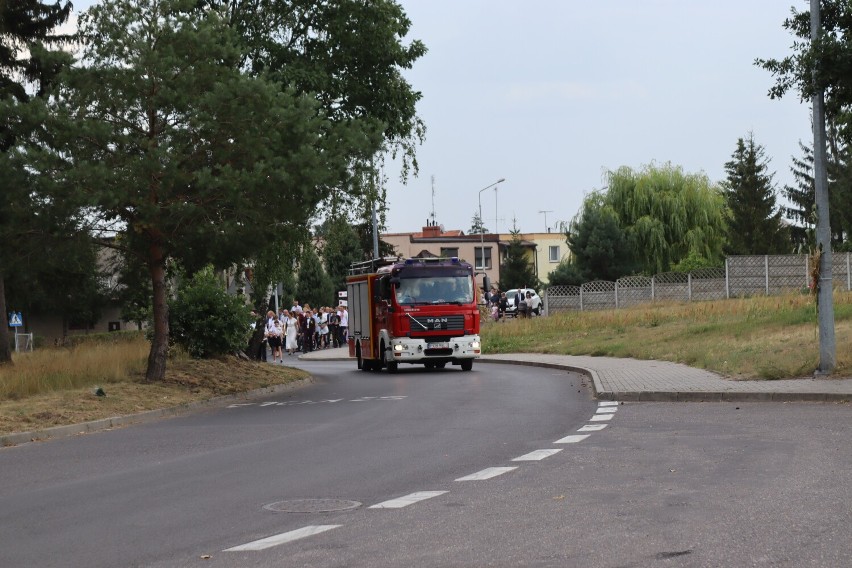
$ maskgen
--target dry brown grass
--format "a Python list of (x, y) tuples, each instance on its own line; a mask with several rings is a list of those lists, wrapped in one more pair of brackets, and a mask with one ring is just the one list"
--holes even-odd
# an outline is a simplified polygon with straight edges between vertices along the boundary
[[(196, 360), (179, 356), (169, 360), (165, 382), (149, 383), (144, 382), (144, 372), (149, 344), (142, 337), (130, 341), (107, 345), (86, 344), (72, 349), (46, 349), (16, 357), (13, 365), (0, 367), (0, 434), (28, 431), (171, 407), (290, 382), (307, 377), (307, 373), (294, 369), (241, 360), (234, 357), (206, 360)], [(95, 395), (96, 387), (101, 387), (107, 394), (103, 397)]]

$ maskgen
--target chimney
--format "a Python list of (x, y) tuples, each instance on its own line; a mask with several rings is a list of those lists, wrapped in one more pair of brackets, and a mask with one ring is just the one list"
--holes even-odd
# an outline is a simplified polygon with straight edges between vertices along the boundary
[(441, 227), (437, 225), (433, 225), (422, 227), (423, 237), (425, 238), (436, 237), (440, 237), (441, 233)]

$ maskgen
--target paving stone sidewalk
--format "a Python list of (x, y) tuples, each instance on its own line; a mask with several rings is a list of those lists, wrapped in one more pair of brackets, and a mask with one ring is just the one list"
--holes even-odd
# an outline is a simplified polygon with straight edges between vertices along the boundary
[[(671, 362), (601, 357), (517, 353), (484, 355), (476, 364), (492, 362), (561, 368), (585, 374), (592, 379), (596, 396), (601, 399), (628, 401), (852, 401), (852, 379), (814, 378), (775, 380), (751, 380), (747, 381), (727, 379), (715, 373)], [(345, 347), (318, 351), (300, 357), (304, 360), (337, 360), (348, 359)]]

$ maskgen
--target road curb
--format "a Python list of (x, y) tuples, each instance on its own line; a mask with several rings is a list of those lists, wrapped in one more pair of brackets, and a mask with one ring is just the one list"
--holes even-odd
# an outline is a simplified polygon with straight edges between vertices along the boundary
[(596, 370), (566, 364), (505, 359), (496, 359), (480, 358), (477, 362), (511, 364), (560, 369), (585, 375), (592, 380), (595, 397), (601, 400), (640, 402), (820, 402), (849, 403), (852, 399), (851, 395), (844, 393), (785, 392), (745, 391), (605, 391)]
[(230, 402), (250, 399), (260, 396), (294, 390), (314, 381), (312, 377), (286, 383), (240, 393), (224, 395), (206, 400), (187, 403), (167, 408), (147, 411), (139, 413), (102, 419), (76, 424), (60, 426), (25, 432), (0, 435), (0, 448), (13, 447), (32, 442), (36, 442), (104, 431), (134, 424), (149, 423), (157, 420), (189, 414), (201, 408), (214, 407)]

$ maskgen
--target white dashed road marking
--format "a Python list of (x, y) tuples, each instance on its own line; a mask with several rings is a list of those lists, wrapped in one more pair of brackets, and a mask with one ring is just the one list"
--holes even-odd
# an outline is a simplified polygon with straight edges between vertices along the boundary
[(571, 443), (576, 443), (581, 441), (589, 437), (588, 433), (585, 435), (570, 435), (563, 438), (553, 443), (560, 443), (564, 444)]
[(343, 525), (318, 525), (314, 526), (309, 526), (289, 532), (276, 535), (224, 550), (224, 552), (258, 551), (266, 549), (296, 540), (318, 534), (341, 526)]
[[(227, 406), (227, 408), (236, 408), (250, 406), (262, 407), (281, 406), (309, 405), (316, 404), (328, 404), (339, 403), (345, 399), (325, 399), (327, 400), (315, 401), (310, 400), (302, 401), (270, 401), (259, 403), (237, 403)], [(398, 401), (407, 398), (407, 396), (393, 395), (395, 396), (371, 397), (363, 397), (351, 400), (348, 402), (394, 401)]]
[(448, 491), (424, 491), (420, 492), (416, 492), (405, 496), (390, 500), (368, 507), (372, 509), (402, 508), (417, 502), (436, 497), (448, 493)]
[(597, 409), (596, 413), (599, 414), (612, 414), (618, 411), (617, 407), (601, 407)]
[(519, 457), (513, 459), (512, 461), (538, 461), (544, 459), (553, 455), (563, 450), (561, 449), (541, 449), (529, 453)]
[(608, 421), (612, 419), (614, 415), (612, 414), (596, 414), (590, 418), (590, 421)]
[(617, 405), (620, 404), (616, 401), (603, 401), (599, 402), (599, 407), (619, 406)]
[(580, 432), (584, 432), (599, 431), (604, 429), (608, 425), (604, 424), (602, 425), (586, 425), (577, 430)]
[(465, 481), (486, 480), (503, 474), (513, 470), (517, 469), (517, 466), (513, 466), (509, 467), (493, 467), (487, 468), (479, 472), (456, 479), (455, 481)]

